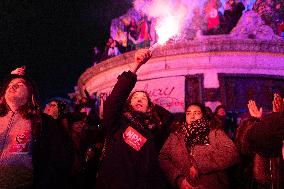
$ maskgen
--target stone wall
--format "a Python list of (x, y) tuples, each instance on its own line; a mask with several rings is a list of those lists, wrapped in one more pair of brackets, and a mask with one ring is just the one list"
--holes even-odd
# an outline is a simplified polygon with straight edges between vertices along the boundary
[[(284, 78), (284, 40), (266, 40), (246, 39), (238, 38), (227, 35), (204, 37), (194, 40), (181, 43), (171, 44), (161, 47), (154, 51), (153, 56), (138, 72), (138, 82), (135, 89), (144, 89), (148, 91), (155, 102), (174, 112), (183, 112), (186, 104), (194, 100), (202, 101), (213, 109), (220, 103), (226, 103), (226, 96), (222, 90), (223, 84), (221, 84), (220, 74), (232, 74), (260, 76), (269, 76), (269, 78), (280, 77), (280, 79)], [(86, 70), (79, 79), (78, 86), (81, 91), (84, 84), (90, 93), (96, 92), (105, 97), (111, 90), (116, 81), (118, 75), (124, 71), (129, 69), (134, 57), (134, 52), (129, 52), (100, 63)]]

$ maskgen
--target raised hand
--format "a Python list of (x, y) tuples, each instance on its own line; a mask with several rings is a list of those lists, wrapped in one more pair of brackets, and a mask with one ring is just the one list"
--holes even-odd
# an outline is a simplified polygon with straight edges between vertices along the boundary
[(191, 166), (188, 173), (190, 177), (190, 179), (192, 179), (195, 183), (198, 179), (198, 175), (199, 176), (198, 170), (195, 166)]
[(275, 93), (274, 95), (274, 99), (272, 103), (273, 107), (273, 112), (279, 112), (283, 111), (283, 100), (281, 96), (279, 94)]
[(20, 67), (15, 69), (16, 70), (11, 71), (11, 74), (20, 75), (22, 76), (25, 75), (25, 71), (26, 67), (24, 66)]
[(251, 100), (249, 100), (248, 105), (247, 104), (249, 112), (251, 116), (258, 118), (261, 118), (263, 110), (261, 109), (263, 108), (259, 108), (259, 110), (255, 102), (256, 101)]
[(183, 179), (180, 184), (179, 187), (179, 189), (198, 189), (198, 187), (194, 187), (185, 179)]
[(137, 70), (150, 59), (152, 55), (150, 51), (147, 49), (140, 49), (135, 52), (135, 61), (130, 71), (134, 73), (136, 73)]

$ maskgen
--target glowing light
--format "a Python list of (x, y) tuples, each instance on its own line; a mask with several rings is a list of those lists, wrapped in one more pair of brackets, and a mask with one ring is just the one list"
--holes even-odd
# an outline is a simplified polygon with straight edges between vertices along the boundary
[(183, 29), (186, 18), (189, 10), (188, 5), (184, 4), (182, 1), (178, 0), (137, 0), (134, 2), (134, 6), (136, 10), (143, 12), (150, 18), (156, 18), (157, 20), (155, 28), (158, 38), (158, 44), (162, 45), (166, 42), (171, 38), (179, 34), (182, 29)]
[(158, 42), (161, 46), (162, 45), (166, 42), (172, 37), (178, 34), (180, 26), (178, 20), (173, 16), (168, 16), (168, 17), (161, 19), (159, 23), (158, 21), (158, 26), (156, 27), (156, 31), (158, 35)]

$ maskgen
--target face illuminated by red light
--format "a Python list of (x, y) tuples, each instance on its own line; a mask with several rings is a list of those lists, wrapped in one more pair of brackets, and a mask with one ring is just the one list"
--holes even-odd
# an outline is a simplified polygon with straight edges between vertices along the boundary
[(226, 116), (226, 112), (224, 108), (220, 108), (217, 112), (217, 116), (218, 115), (222, 117)]
[(17, 79), (13, 79), (9, 84), (5, 92), (5, 98), (7, 102), (14, 102), (18, 104), (18, 105), (22, 105), (26, 104), (29, 96), (29, 92), (27, 87), (26, 84), (25, 80), (21, 78), (15, 78)]
[(58, 117), (59, 112), (57, 103), (54, 101), (52, 101), (46, 105), (44, 110), (44, 114), (45, 113), (51, 116), (55, 119), (59, 118)]
[(202, 112), (200, 107), (195, 105), (192, 105), (188, 107), (186, 111), (186, 120), (187, 124), (190, 124), (195, 121), (202, 118), (203, 116)]
[(130, 104), (135, 111), (146, 113), (148, 110), (149, 106), (149, 102), (147, 96), (144, 92), (135, 92), (132, 97), (130, 103)]

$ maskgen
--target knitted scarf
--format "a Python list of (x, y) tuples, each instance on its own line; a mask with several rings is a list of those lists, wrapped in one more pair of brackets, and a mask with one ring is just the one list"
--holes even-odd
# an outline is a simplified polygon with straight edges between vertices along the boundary
[(184, 138), (187, 147), (190, 152), (195, 145), (202, 144), (207, 144), (209, 143), (209, 139), (208, 136), (210, 131), (209, 122), (207, 119), (203, 118), (200, 119), (195, 121), (190, 124), (188, 124), (184, 122), (181, 128), (181, 129), (185, 134), (185, 140)]

